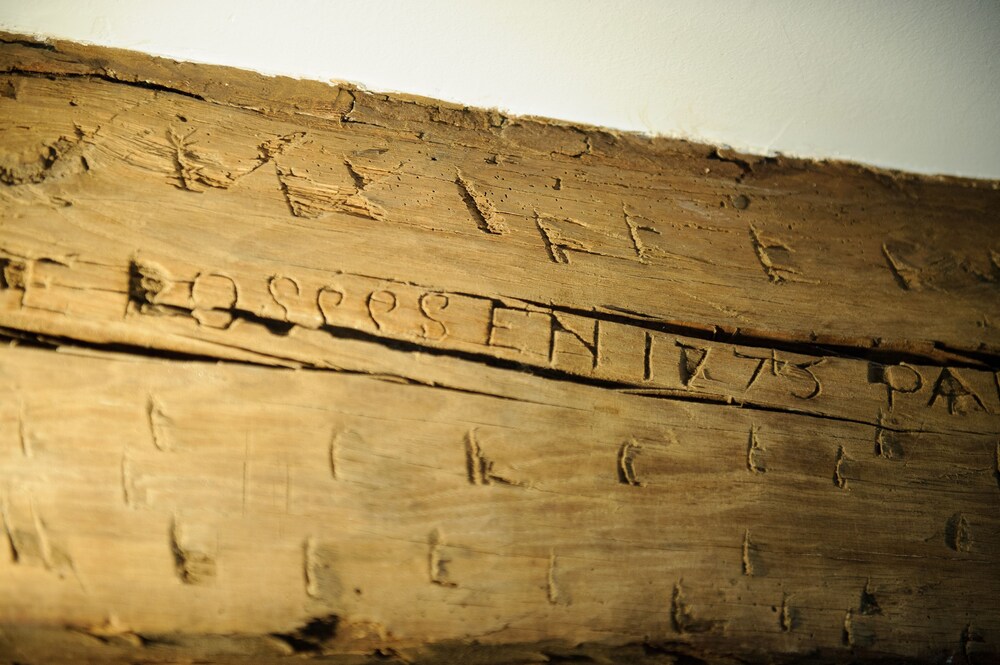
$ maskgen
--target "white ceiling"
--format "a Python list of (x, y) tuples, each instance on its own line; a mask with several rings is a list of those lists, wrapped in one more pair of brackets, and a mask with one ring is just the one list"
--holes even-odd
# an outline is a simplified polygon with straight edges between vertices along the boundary
[(816, 2), (797, 0), (603, 0), (327, 0), (170, 0), (0, 0), (0, 28), (145, 51), (178, 59), (231, 65), (273, 74), (356, 82), (374, 90), (401, 91), (475, 105), (637, 131), (691, 138), (753, 152), (845, 159), (919, 172), (1000, 178), (1000, 3), (995, 0), (903, 0)]

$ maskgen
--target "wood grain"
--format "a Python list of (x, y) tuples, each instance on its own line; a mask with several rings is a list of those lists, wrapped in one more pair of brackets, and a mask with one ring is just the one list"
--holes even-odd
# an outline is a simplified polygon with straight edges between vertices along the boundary
[(842, 662), (846, 659), (986, 663), (1000, 655), (1000, 317), (997, 183), (882, 172), (854, 165), (742, 156), (703, 146), (212, 67), (8, 35), (0, 46), (0, 326), (9, 342), (0, 359), (0, 504), (7, 555), (0, 554), (0, 656), (14, 662), (268, 662), (311, 657), (339, 662)]

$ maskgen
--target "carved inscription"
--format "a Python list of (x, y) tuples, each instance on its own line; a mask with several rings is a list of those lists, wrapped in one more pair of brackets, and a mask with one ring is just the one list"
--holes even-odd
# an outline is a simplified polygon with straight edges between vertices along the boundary
[(783, 633), (784, 632), (791, 632), (795, 625), (795, 616), (794, 611), (789, 604), (789, 599), (787, 593), (783, 594), (779, 615), (779, 625)]
[(172, 446), (169, 440), (167, 430), (170, 420), (164, 411), (162, 404), (152, 394), (147, 399), (146, 410), (152, 441), (155, 447), (161, 451), (167, 451), (171, 450)]
[(127, 454), (123, 453), (120, 462), (120, 483), (122, 491), (122, 497), (125, 505), (131, 508), (135, 508), (135, 497), (136, 491), (133, 471), (131, 462)]
[(450, 580), (447, 566), (450, 560), (442, 551), (444, 544), (444, 539), (440, 529), (435, 528), (429, 535), (428, 540), (428, 572), (430, 583), (440, 586), (452, 588), (458, 585)]
[(849, 460), (842, 445), (837, 450), (833, 477), (833, 481), (836, 486), (841, 489), (846, 489), (848, 481), (845, 472), (845, 467)]
[(386, 210), (373, 201), (359, 188), (346, 181), (352, 176), (350, 172), (344, 174), (343, 182), (332, 183), (323, 181), (305, 169), (282, 165), (276, 165), (276, 170), (281, 188), (293, 216), (312, 219), (320, 217), (328, 213), (337, 212), (378, 221), (384, 220), (387, 215)]
[(507, 227), (492, 202), (481, 189), (458, 170), (455, 181), (459, 188), (463, 198), (466, 202), (471, 214), (476, 218), (478, 227), (485, 233), (500, 235), (507, 233)]
[(932, 243), (922, 243), (889, 238), (881, 247), (887, 266), (900, 289), (907, 291), (924, 291), (928, 290), (949, 291), (980, 288), (984, 285), (995, 287), (1000, 281), (1000, 253), (991, 248), (963, 255), (942, 251)]
[[(446, 292), (400, 281), (346, 273), (248, 275), (223, 266), (185, 266), (144, 256), (130, 262), (126, 315), (185, 316), (204, 328), (227, 331), (235, 326), (248, 335), (247, 323), (262, 326), (265, 334), (287, 335), (294, 327), (327, 331), (334, 337), (355, 331), (372, 339), (400, 340), (414, 345), (472, 354), (521, 367), (527, 365), (587, 379), (616, 382), (627, 388), (683, 390), (712, 399), (787, 406), (787, 399), (818, 403), (824, 415), (838, 415), (837, 408), (856, 419), (858, 399), (869, 404), (861, 418), (875, 424), (880, 407), (895, 417), (902, 403), (905, 415), (926, 407), (951, 416), (988, 415), (1000, 409), (1000, 394), (993, 374), (987, 382), (978, 371), (962, 368), (921, 368), (905, 362), (885, 365), (854, 363), (836, 358), (793, 356), (774, 349), (726, 344), (661, 332), (640, 318), (631, 323), (617, 316), (610, 320), (600, 313), (570, 312), (515, 300)], [(4, 253), (6, 288), (32, 308), (63, 312), (67, 297), (55, 287), (71, 288), (76, 258), (26, 259), (8, 251)], [(839, 383), (850, 379), (844, 372), (848, 368), (859, 381), (883, 384), (883, 401), (860, 392), (836, 405), (823, 398), (824, 375), (830, 371)]]
[(315, 538), (309, 536), (303, 544), (303, 567), (305, 586), (307, 595), (312, 598), (320, 598), (319, 582), (321, 565), (317, 553), (317, 544)]
[(359, 433), (353, 430), (347, 429), (334, 429), (331, 434), (328, 447), (328, 459), (331, 478), (335, 480), (340, 477), (341, 469), (340, 456), (342, 449), (347, 449), (363, 447), (365, 445)]
[(866, 582), (861, 594), (858, 611), (863, 615), (870, 616), (882, 614), (882, 610), (875, 595), (875, 591), (869, 578)]
[(900, 287), (905, 290), (918, 290), (922, 288), (922, 284), (920, 278), (919, 270), (913, 266), (909, 265), (906, 261), (895, 253), (894, 249), (891, 249), (887, 243), (882, 243), (882, 252), (893, 275)]
[(22, 454), (25, 458), (29, 458), (33, 456), (33, 439), (28, 427), (26, 411), (24, 401), (19, 398), (17, 412), (17, 436)]
[(0, 536), (5, 540), (10, 552), (10, 559), (14, 564), (40, 567), (64, 577), (68, 573), (75, 573), (72, 559), (62, 545), (55, 541), (35, 502), (34, 496), (27, 490), (8, 490), (0, 492), (0, 517), (2, 529)]
[(776, 351), (772, 349), (767, 355), (745, 350), (734, 350), (734, 355), (739, 358), (758, 361), (750, 374), (745, 389), (749, 390), (755, 386), (765, 367), (769, 367), (771, 376), (785, 378), (790, 382), (797, 384), (797, 388), (792, 390), (791, 394), (798, 399), (807, 400), (813, 399), (819, 395), (822, 389), (822, 385), (816, 372), (813, 368), (826, 362), (824, 358), (795, 363), (780, 359)]
[(985, 412), (985, 406), (980, 396), (962, 379), (957, 370), (944, 367), (940, 372), (934, 384), (928, 407), (939, 403), (946, 404), (949, 414), (964, 413), (977, 410)]
[(920, 390), (923, 386), (923, 378), (916, 368), (906, 363), (882, 367), (878, 365), (875, 369), (880, 375), (881, 382), (885, 384), (887, 393), (888, 411), (892, 411), (894, 404), (894, 395), (898, 393), (911, 394)]
[(236, 282), (231, 276), (221, 273), (197, 273), (191, 286), (192, 316), (201, 324), (212, 328), (227, 329), (232, 323), (234, 319), (234, 312), (239, 301), (239, 288)]
[(226, 189), (234, 182), (234, 178), (220, 158), (198, 148), (196, 138), (197, 129), (181, 133), (171, 127), (167, 132), (167, 138), (171, 149), (176, 175), (177, 187), (194, 192), (202, 192), (209, 188)]
[(680, 348), (680, 379), (683, 385), (687, 388), (691, 387), (692, 383), (703, 374), (706, 362), (708, 360), (710, 349), (692, 346), (679, 341), (675, 343)]
[(679, 634), (694, 633), (702, 633), (712, 630), (717, 622), (696, 617), (688, 604), (683, 586), (683, 580), (679, 580), (674, 586), (671, 601), (671, 623), (674, 630)]
[(0, 247), (0, 296), (6, 296), (0, 300), (0, 307), (4, 306), (64, 313), (62, 303), (51, 302), (47, 297), (51, 280), (50, 273), (52, 268), (72, 268), (77, 258), (75, 254), (59, 256), (48, 253), (44, 255), (35, 255), (14, 251)]
[[(269, 333), (286, 334), (293, 326), (328, 331), (334, 338), (352, 330), (373, 339), (395, 340), (546, 369), (574, 376), (645, 388), (679, 389), (720, 399), (753, 402), (786, 398), (803, 402), (818, 401), (823, 398), (823, 375), (831, 359), (793, 357), (773, 349), (744, 347), (672, 335), (647, 328), (638, 319), (635, 324), (530, 304), (440, 291), (408, 283), (345, 273), (324, 277), (278, 274), (257, 278), (237, 276), (226, 271), (189, 268), (168, 270), (154, 261), (136, 259), (130, 267), (130, 311), (134, 313), (187, 316), (204, 327), (228, 330), (239, 321), (264, 325)], [(988, 410), (975, 385), (963, 377), (968, 370), (941, 369), (935, 382), (926, 381), (918, 368), (905, 363), (885, 366), (851, 363), (861, 385), (875, 380), (885, 386), (882, 402), (872, 395), (869, 419), (874, 425), (880, 408), (893, 413), (900, 398), (924, 395), (923, 407), (940, 408), (955, 416)]]
[(757, 426), (752, 426), (748, 436), (746, 463), (747, 469), (754, 474), (761, 474), (766, 472), (765, 455), (765, 448), (759, 443)]
[(874, 631), (874, 627), (870, 620), (853, 609), (849, 609), (845, 613), (843, 621), (842, 636), (842, 645), (849, 647), (869, 647), (875, 643), (876, 637)]
[(618, 478), (620, 483), (635, 487), (640, 487), (644, 484), (637, 478), (635, 467), (635, 462), (637, 455), (641, 452), (642, 448), (635, 441), (631, 439), (622, 444), (618, 456)]
[(551, 317), (549, 361), (550, 366), (556, 366), (556, 359), (557, 349), (561, 349), (562, 354), (574, 354), (577, 358), (569, 359), (560, 359), (560, 367), (571, 363), (579, 368), (584, 372), (595, 369), (599, 360), (598, 348), (600, 321), (580, 316), (556, 313), (552, 313)]
[[(919, 410), (930, 410), (938, 417), (981, 417), (1000, 412), (1000, 395), (994, 374), (967, 368), (920, 367), (904, 362), (883, 365), (844, 357), (795, 354), (773, 348), (718, 342), (693, 329), (691, 337), (662, 330), (657, 322), (598, 311), (581, 311), (505, 298), (450, 292), (392, 279), (350, 273), (312, 271), (248, 274), (227, 266), (196, 266), (144, 256), (133, 258), (128, 267), (127, 301), (122, 306), (127, 322), (139, 316), (183, 318), (210, 336), (223, 332), (237, 337), (234, 348), (274, 354), (273, 336), (288, 337), (298, 328), (326, 335), (309, 337), (309, 344), (337, 344), (340, 339), (358, 339), (412, 351), (427, 349), (506, 368), (532, 371), (650, 394), (682, 394), (719, 402), (802, 409), (834, 417), (845, 417), (881, 426), (879, 412), (894, 419), (916, 417)], [(56, 286), (71, 288), (72, 269), (57, 266), (61, 272), (32, 298), (32, 305), (56, 310), (65, 299)], [(829, 379), (837, 387), (855, 380), (858, 390), (827, 395), (823, 384)], [(19, 284), (25, 272), (8, 262), (6, 283)]]
[(961, 513), (955, 513), (948, 519), (945, 529), (945, 540), (949, 548), (960, 553), (968, 552), (972, 549), (973, 541), (970, 527), (967, 518)]
[(213, 553), (207, 551), (204, 545), (205, 539), (198, 539), (196, 534), (190, 534), (180, 525), (175, 517), (171, 520), (169, 528), (169, 545), (174, 561), (176, 575), (182, 583), (192, 585), (205, 584), (210, 582), (216, 575), (216, 561)]
[(626, 260), (646, 264), (653, 253), (652, 249), (642, 238), (642, 234), (659, 234), (655, 227), (639, 223), (638, 219), (625, 213), (622, 232), (608, 231), (588, 222), (573, 218), (553, 216), (536, 210), (534, 214), (536, 226), (551, 260), (560, 264), (570, 264), (572, 253)]
[(648, 233), (657, 235), (661, 235), (659, 230), (643, 217), (631, 214), (627, 207), (623, 206), (623, 211), (630, 238), (635, 249), (636, 255), (640, 263), (648, 263), (650, 258), (656, 252), (643, 239), (643, 234)]
[(875, 432), (875, 454), (879, 457), (892, 460), (899, 460), (903, 458), (905, 453), (899, 438), (899, 433), (884, 427), (884, 416), (880, 412)]
[(486, 457), (480, 448), (475, 429), (470, 429), (466, 435), (465, 441), (466, 447), (466, 463), (468, 482), (473, 485), (490, 485), (495, 483), (506, 485), (517, 485), (520, 484), (499, 474), (494, 471), (494, 462)]
[[(297, 279), (281, 275), (273, 275), (268, 282), (268, 290), (272, 298), (282, 309), (285, 321), (309, 328), (317, 328), (322, 322), (322, 315), (318, 308), (312, 307), (312, 299), (309, 294), (303, 292), (303, 287)], [(316, 299), (317, 304), (320, 296), (317, 292)]]
[(800, 271), (790, 264), (790, 255), (793, 251), (790, 246), (779, 240), (766, 237), (751, 223), (748, 228), (753, 249), (769, 281), (774, 284), (780, 284), (792, 281), (803, 281)]
[(32, 264), (28, 260), (18, 257), (0, 255), (0, 288), (7, 289), (13, 289), (25, 291), (29, 282), (29, 271)]
[(557, 570), (557, 557), (553, 550), (550, 554), (547, 574), (546, 587), (546, 594), (549, 604), (555, 605), (561, 602), (560, 593), (556, 578)]
[(752, 543), (749, 528), (744, 533), (742, 548), (742, 573), (746, 576), (754, 576), (755, 571), (756, 546)]

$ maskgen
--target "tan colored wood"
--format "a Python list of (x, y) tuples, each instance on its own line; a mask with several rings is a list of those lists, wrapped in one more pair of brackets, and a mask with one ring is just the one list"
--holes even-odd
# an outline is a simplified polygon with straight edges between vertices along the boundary
[(412, 662), (647, 662), (840, 661), (849, 657), (986, 663), (1000, 654), (1000, 337), (998, 184), (873, 171), (853, 165), (751, 158), (705, 147), (216, 68), (173, 63), (135, 54), (7, 36), (0, 50), (0, 132), (0, 326), (12, 343), (0, 356), (0, 506), (8, 556), (0, 555), (0, 655), (17, 662), (270, 662), (295, 657)]

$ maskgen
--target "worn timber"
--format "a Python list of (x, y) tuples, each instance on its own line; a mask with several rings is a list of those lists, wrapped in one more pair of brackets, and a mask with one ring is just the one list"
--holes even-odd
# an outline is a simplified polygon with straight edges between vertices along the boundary
[(716, 148), (222, 68), (173, 62), (133, 53), (4, 35), (0, 50), (0, 462), (0, 662), (177, 662), (492, 663), (993, 662), (1000, 654), (1000, 191), (996, 182), (913, 176), (854, 165), (738, 155)]

